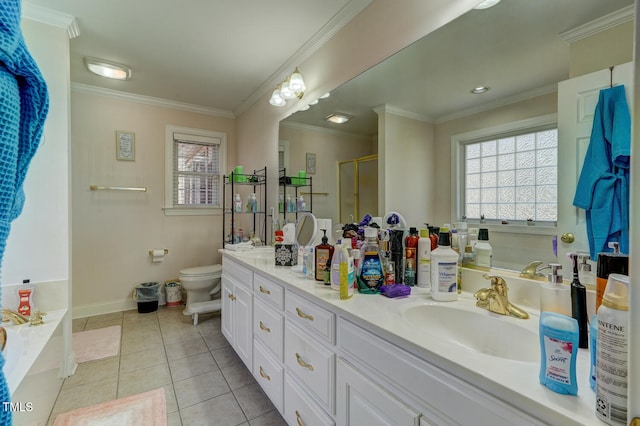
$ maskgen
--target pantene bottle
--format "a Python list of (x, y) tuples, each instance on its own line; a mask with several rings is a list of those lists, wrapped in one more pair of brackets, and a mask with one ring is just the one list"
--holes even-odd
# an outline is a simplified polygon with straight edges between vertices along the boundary
[(454, 301), (458, 299), (457, 287), (458, 269), (458, 253), (451, 249), (450, 244), (450, 236), (448, 228), (441, 227), (439, 236), (438, 247), (431, 252), (431, 295), (434, 300), (441, 301)]
[(628, 378), (627, 355), (628, 351), (627, 346), (629, 318), (628, 314), (629, 304), (628, 300), (629, 284), (629, 277), (621, 274), (610, 274), (597, 316), (598, 327), (597, 344), (597, 353), (596, 408), (596, 415), (603, 421), (612, 425), (627, 425), (627, 386)]

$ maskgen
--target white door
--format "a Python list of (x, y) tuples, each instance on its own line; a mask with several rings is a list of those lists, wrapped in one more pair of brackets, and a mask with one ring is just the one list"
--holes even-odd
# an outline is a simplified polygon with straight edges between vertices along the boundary
[[(590, 252), (586, 232), (586, 222), (585, 211), (572, 205), (584, 158), (589, 144), (594, 114), (601, 89), (610, 87), (612, 75), (609, 68), (559, 83), (558, 94), (558, 224), (557, 232), (558, 242), (558, 262), (563, 264), (563, 276), (569, 278), (572, 272), (571, 262), (565, 255), (571, 252)], [(631, 101), (633, 74), (632, 63), (615, 66), (613, 73), (613, 85), (625, 84), (628, 104), (631, 109)], [(574, 242), (562, 242), (562, 235), (573, 234)]]

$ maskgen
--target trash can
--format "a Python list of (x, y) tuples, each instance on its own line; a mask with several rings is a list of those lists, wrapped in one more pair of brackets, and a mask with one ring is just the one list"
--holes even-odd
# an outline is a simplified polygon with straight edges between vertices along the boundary
[(167, 302), (166, 303), (167, 307), (177, 307), (182, 305), (182, 293), (181, 282), (174, 280), (165, 282), (166, 298)]
[(148, 313), (157, 311), (158, 307), (158, 294), (159, 282), (147, 282), (136, 285), (134, 292), (134, 299), (137, 303), (139, 313)]

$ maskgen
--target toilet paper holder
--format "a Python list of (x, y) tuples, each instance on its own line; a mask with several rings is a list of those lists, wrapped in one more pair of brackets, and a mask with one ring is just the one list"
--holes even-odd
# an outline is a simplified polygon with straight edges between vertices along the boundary
[[(149, 250), (149, 254), (150, 256), (154, 256), (155, 254), (153, 253), (159, 250)], [(164, 255), (168, 254), (169, 252), (169, 250), (167, 249), (163, 249)]]

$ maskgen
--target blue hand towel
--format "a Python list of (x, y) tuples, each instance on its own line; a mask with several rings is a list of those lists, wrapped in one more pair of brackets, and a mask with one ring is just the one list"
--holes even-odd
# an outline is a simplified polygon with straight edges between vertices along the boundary
[[(21, 213), (24, 202), (23, 184), (30, 162), (38, 147), (49, 106), (46, 84), (35, 62), (28, 51), (20, 28), (21, 10), (21, 0), (1, 0), (0, 5), (0, 270), (11, 223)], [(0, 402), (10, 402), (10, 396), (3, 372), (0, 376)], [(11, 413), (6, 407), (0, 410), (0, 425), (11, 424)], [(0, 355), (0, 372), (5, 360)]]
[(586, 222), (591, 258), (596, 259), (598, 253), (612, 250), (608, 248), (608, 242), (618, 242), (622, 253), (629, 253), (629, 178), (630, 156), (630, 113), (627, 105), (624, 85), (600, 90), (598, 103), (596, 107), (590, 142), (585, 158), (572, 205), (586, 210)]

